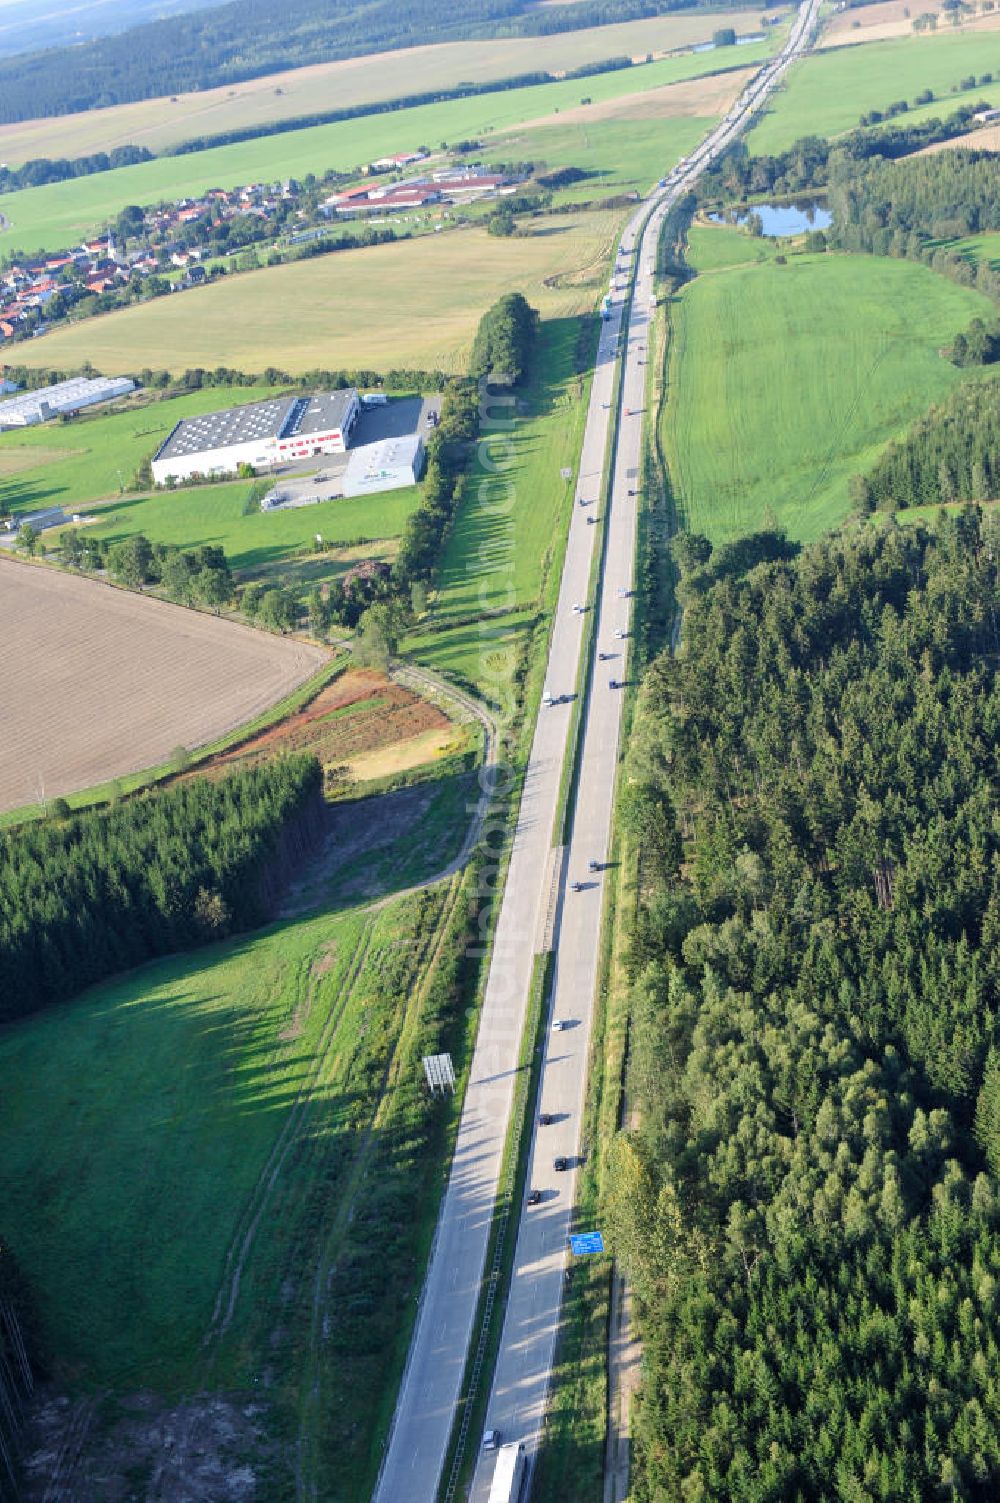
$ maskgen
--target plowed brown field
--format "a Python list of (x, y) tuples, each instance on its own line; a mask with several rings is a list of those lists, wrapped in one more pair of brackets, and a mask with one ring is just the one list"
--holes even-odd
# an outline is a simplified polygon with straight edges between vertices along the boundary
[(3, 654), (0, 682), (0, 812), (84, 788), (165, 762), (176, 747), (195, 748), (215, 740), (261, 713), (315, 672), (328, 655), (319, 648), (257, 632), (249, 628), (82, 578), (5, 559), (0, 559), (0, 642)]

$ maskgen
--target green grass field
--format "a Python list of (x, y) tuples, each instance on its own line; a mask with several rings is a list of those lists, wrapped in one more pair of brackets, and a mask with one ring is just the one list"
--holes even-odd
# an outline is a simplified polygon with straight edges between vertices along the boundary
[[(285, 925), (261, 936), (150, 966), (4, 1033), (0, 1043), (0, 1074), (5, 1102), (2, 1165), (5, 1234), (38, 1289), (45, 1345), (60, 1370), (80, 1380), (115, 1385), (153, 1381), (167, 1389), (198, 1379), (200, 1349), (235, 1228), (299, 1094), (332, 1107), (346, 1078), (333, 1064), (313, 1080), (322, 1026), (330, 1018), (365, 926), (359, 915)], [(313, 964), (325, 952), (335, 959), (305, 1011), (303, 1004)], [(358, 1013), (341, 1020), (346, 1064), (353, 1063), (358, 1043)], [(332, 1144), (350, 1120), (329, 1109), (322, 1129)], [(302, 1020), (288, 1039), (298, 1009)]]
[(222, 546), (234, 569), (254, 572), (279, 563), (310, 544), (319, 533), (330, 546), (359, 540), (397, 538), (419, 498), (419, 487), (411, 487), (377, 496), (328, 501), (309, 507), (246, 515), (242, 513), (250, 487), (248, 482), (232, 482), (219, 485), (156, 493), (147, 497), (125, 497), (89, 513), (100, 518), (94, 532), (113, 541), (141, 532), (151, 540), (189, 548), (212, 543)]
[(643, 194), (684, 155), (688, 153), (709, 130), (715, 120), (707, 115), (672, 118), (615, 118), (541, 125), (516, 132), (506, 139), (511, 152), (537, 163), (544, 162), (548, 170), (569, 166), (578, 167), (593, 175), (584, 180), (555, 192), (556, 203), (587, 201), (609, 194), (635, 190)]
[(983, 96), (1000, 105), (1000, 87), (985, 87), (964, 95), (949, 92), (966, 74), (1000, 73), (1000, 32), (967, 33), (956, 31), (865, 44), (815, 53), (796, 66), (772, 104), (746, 139), (752, 155), (779, 152), (806, 135), (834, 136), (857, 126), (861, 115), (872, 109), (881, 109), (899, 98), (911, 102), (920, 91), (930, 87), (939, 97), (933, 105), (913, 110), (896, 123), (936, 115), (945, 116), (958, 106)]
[[(477, 461), (470, 476), (460, 512), (438, 572), (435, 617), (445, 620), (482, 612), (539, 605), (542, 584), (559, 547), (575, 484), (577, 455), (581, 438), (580, 413), (590, 377), (576, 371), (590, 351), (589, 336), (583, 349), (579, 320), (561, 320), (542, 324), (533, 377), (522, 393), (512, 425), (489, 430), (489, 416), (504, 420), (511, 409), (498, 404), (482, 423), (480, 451), (500, 472), (493, 476)], [(563, 467), (570, 471), (570, 479), (560, 477)]]
[[(962, 377), (938, 352), (956, 331), (991, 308), (984, 298), (910, 263), (862, 256), (792, 256), (784, 267), (771, 262), (709, 273), (688, 284), (675, 305), (669, 377), (673, 395), (665, 410), (663, 440), (672, 482), (689, 528), (721, 541), (751, 531), (772, 513), (794, 538), (812, 539), (847, 513), (849, 476), (870, 466), (884, 445)], [(709, 232), (738, 238), (736, 231)]]
[(737, 62), (748, 65), (776, 45), (778, 27), (766, 42), (719, 53), (692, 54), (593, 77), (451, 101), (265, 137), (185, 156), (161, 158), (131, 167), (4, 195), (3, 213), (8, 226), (0, 235), (0, 254), (16, 247), (25, 252), (69, 246), (115, 217), (127, 203), (146, 204), (196, 195), (213, 186), (229, 187), (255, 181), (320, 174), (330, 169), (350, 172), (377, 157), (423, 145), (437, 147), (440, 142), (488, 136), (577, 105), (586, 96), (596, 103), (686, 79), (699, 77)]
[(118, 411), (54, 422), (19, 431), (10, 430), (0, 434), (0, 509), (16, 512), (58, 505), (71, 513), (92, 502), (113, 497), (131, 483), (138, 465), (164, 441), (179, 419), (270, 396), (273, 387), (243, 388), (216, 387), (204, 389)]
[(727, 226), (692, 225), (688, 232), (687, 260), (702, 274), (729, 269), (737, 265), (760, 264), (771, 259), (778, 253), (775, 244), (769, 239), (738, 232)]
[[(293, 1469), (331, 1503), (352, 1503), (371, 1487), (386, 1398), (398, 1377), (415, 1272), (431, 1233), (450, 1113), (430, 1110), (420, 1082), (419, 1050), (433, 1043), (455, 997), (437, 964), (460, 939), (464, 918), (454, 882), (383, 906), (290, 920), (208, 950), (151, 965), (4, 1032), (0, 1040), (0, 1178), (5, 1240), (27, 1272), (39, 1314), (39, 1335), (53, 1377), (64, 1391), (126, 1397), (141, 1390), (164, 1398), (218, 1391), (254, 1396), (273, 1447), (265, 1465), (270, 1498), (294, 1496)], [(455, 852), (465, 817), (461, 798), (457, 818), (440, 830), (431, 871)], [(461, 1020), (450, 1041), (460, 1064)], [(248, 1457), (262, 1481), (261, 1457)]]

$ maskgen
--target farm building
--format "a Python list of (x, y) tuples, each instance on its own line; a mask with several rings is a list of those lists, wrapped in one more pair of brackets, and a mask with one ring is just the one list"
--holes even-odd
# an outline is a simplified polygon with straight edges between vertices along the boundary
[(24, 393), (7, 401), (0, 402), (0, 430), (32, 426), (62, 414), (72, 413), (91, 405), (107, 401), (131, 392), (134, 388), (134, 382), (127, 378), (74, 378), (54, 385)]
[(152, 460), (153, 481), (159, 485), (200, 476), (236, 473), (242, 464), (261, 470), (317, 455), (345, 452), (360, 409), (358, 394), (354, 387), (334, 392), (272, 399), (180, 420)]
[(350, 456), (343, 478), (343, 494), (347, 497), (361, 496), (413, 485), (421, 477), (424, 461), (424, 445), (420, 435), (414, 433), (359, 447)]

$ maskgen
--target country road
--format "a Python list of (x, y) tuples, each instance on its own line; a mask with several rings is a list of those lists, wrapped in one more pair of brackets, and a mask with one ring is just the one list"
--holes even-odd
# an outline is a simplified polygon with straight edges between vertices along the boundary
[[(613, 656), (594, 663), (581, 718), (578, 780), (571, 838), (559, 875), (552, 1019), (569, 1025), (547, 1033), (539, 1105), (554, 1121), (533, 1130), (529, 1185), (541, 1192), (540, 1204), (520, 1207), (515, 1266), (486, 1420), (508, 1440), (521, 1440), (532, 1461), (540, 1440), (559, 1320), (575, 1187), (603, 904), (601, 865), (608, 855), (618, 760), (636, 539), (636, 497), (642, 444), (646, 338), (653, 300), (653, 270), (663, 220), (708, 165), (739, 135), (793, 60), (809, 46), (820, 0), (805, 0), (783, 50), (754, 76), (725, 119), (637, 210), (623, 232), (618, 261), (635, 275), (632, 294), (616, 292), (598, 351), (564, 567), (551, 638), (546, 682), (553, 696), (573, 694), (594, 612), (597, 648)], [(481, 1020), (454, 1155), (394, 1419), (374, 1497), (375, 1503), (435, 1503), (471, 1340), (515, 1087), (531, 979), (549, 903), (560, 781), (569, 746), (573, 706), (563, 703), (541, 708), (536, 726), (486, 986)], [(597, 498), (606, 457), (615, 443), (604, 565), (596, 601), (588, 597), (599, 528), (587, 524), (588, 509)], [(486, 1503), (492, 1475), (493, 1453), (480, 1455), (471, 1497)], [(621, 367), (620, 411), (614, 404), (618, 363)], [(566, 1158), (569, 1168), (556, 1171), (555, 1157)]]

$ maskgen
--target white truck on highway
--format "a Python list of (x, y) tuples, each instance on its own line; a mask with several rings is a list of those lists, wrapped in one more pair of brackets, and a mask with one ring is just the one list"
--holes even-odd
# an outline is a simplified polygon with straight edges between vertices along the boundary
[(519, 1442), (511, 1442), (501, 1446), (498, 1452), (488, 1503), (517, 1503), (521, 1495), (525, 1471), (525, 1457), (523, 1444)]

